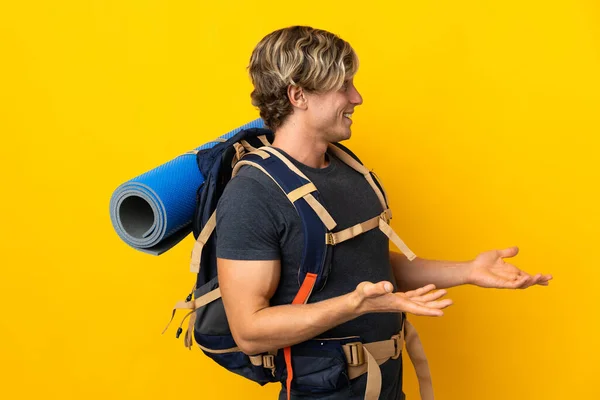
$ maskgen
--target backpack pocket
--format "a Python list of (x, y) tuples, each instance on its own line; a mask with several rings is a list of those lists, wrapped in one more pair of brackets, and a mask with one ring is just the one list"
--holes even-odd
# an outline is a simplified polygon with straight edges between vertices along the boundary
[[(194, 325), (194, 338), (206, 355), (211, 358), (220, 365), (231, 371), (254, 381), (262, 385), (276, 381), (270, 370), (260, 366), (256, 366), (252, 364), (248, 356), (239, 350), (231, 334), (221, 297), (212, 302), (196, 310), (196, 319)], [(193, 292), (196, 299), (218, 288), (218, 283), (217, 276)]]
[[(291, 389), (293, 393), (308, 394), (323, 394), (339, 391), (350, 386), (350, 380), (347, 373), (346, 359), (339, 340), (322, 340), (314, 339), (292, 347), (292, 357), (293, 377)], [(281, 368), (278, 375), (279, 380), (285, 385), (287, 377), (287, 373), (286, 368)], [(278, 365), (286, 365), (283, 356), (283, 351), (280, 351), (281, 358)]]

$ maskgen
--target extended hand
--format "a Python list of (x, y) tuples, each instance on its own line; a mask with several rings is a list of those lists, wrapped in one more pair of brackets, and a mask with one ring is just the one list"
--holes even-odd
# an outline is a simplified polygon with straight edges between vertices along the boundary
[(402, 293), (402, 292), (391, 293), (394, 288), (390, 282), (385, 281), (374, 284), (370, 282), (363, 282), (358, 285), (354, 293), (356, 296), (356, 306), (359, 314), (371, 312), (406, 312), (423, 316), (443, 316), (442, 309), (452, 305), (452, 300), (448, 299), (442, 300), (437, 300), (446, 294), (445, 290), (434, 291), (436, 286), (431, 284), (418, 289)]
[(516, 246), (511, 248), (500, 250), (493, 250), (481, 253), (471, 263), (468, 282), (475, 285), (486, 288), (497, 288), (524, 289), (532, 285), (536, 285), (548, 286), (549, 282), (552, 278), (552, 275), (546, 275), (539, 273), (533, 276), (523, 271), (511, 264), (504, 261), (503, 258), (508, 258), (516, 256), (519, 250)]

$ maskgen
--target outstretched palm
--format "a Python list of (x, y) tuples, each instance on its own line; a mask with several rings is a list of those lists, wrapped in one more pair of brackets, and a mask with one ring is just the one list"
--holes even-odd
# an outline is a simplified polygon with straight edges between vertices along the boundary
[(503, 258), (508, 258), (516, 256), (519, 251), (517, 247), (513, 247), (503, 250), (493, 250), (481, 253), (473, 260), (469, 277), (469, 282), (475, 285), (486, 288), (509, 288), (514, 289), (518, 288), (523, 289), (536, 284), (546, 286), (552, 278), (552, 276), (539, 273), (533, 276), (521, 270), (515, 266), (504, 261)]

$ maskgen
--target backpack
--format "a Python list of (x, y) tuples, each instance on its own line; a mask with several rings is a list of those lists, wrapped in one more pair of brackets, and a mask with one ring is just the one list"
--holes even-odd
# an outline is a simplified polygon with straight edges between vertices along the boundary
[[(289, 347), (255, 355), (244, 354), (237, 346), (231, 333), (221, 298), (218, 280), (216, 250), (216, 207), (225, 187), (243, 165), (249, 165), (261, 170), (274, 180), (294, 205), (303, 222), (305, 245), (298, 279), (299, 290), (292, 304), (306, 303), (311, 293), (324, 288), (331, 266), (331, 250), (333, 246), (375, 228), (381, 229), (411, 261), (415, 256), (389, 226), (391, 215), (384, 190), (375, 174), (364, 167), (356, 155), (339, 143), (330, 144), (328, 151), (359, 172), (368, 180), (382, 204), (382, 213), (365, 222), (339, 232), (334, 232), (336, 224), (320, 201), (317, 188), (285, 155), (270, 146), (274, 138), (273, 131), (261, 128), (243, 129), (228, 139), (217, 139), (219, 143), (210, 148), (195, 151), (199, 171), (205, 179), (197, 190), (196, 205), (191, 229), (196, 240), (191, 257), (190, 270), (197, 274), (195, 284), (185, 301), (178, 302), (173, 309), (171, 322), (179, 308), (189, 310), (177, 328), (176, 338), (182, 334), (185, 320), (190, 318), (184, 337), (184, 345), (191, 349), (193, 342), (210, 358), (230, 371), (263, 385), (270, 382), (282, 382), (287, 389), (288, 400), (292, 391), (315, 394), (333, 392), (348, 386), (350, 380), (368, 371), (366, 399), (377, 399), (380, 393), (381, 375), (378, 366), (389, 359), (400, 357), (404, 341), (420, 344), (416, 332), (402, 313), (403, 329), (388, 340), (365, 344), (359, 336), (336, 339), (314, 339)], [(422, 351), (417, 348), (413, 353), (418, 353), (417, 362), (411, 357), (417, 370), (423, 399), (433, 399), (427, 362)]]

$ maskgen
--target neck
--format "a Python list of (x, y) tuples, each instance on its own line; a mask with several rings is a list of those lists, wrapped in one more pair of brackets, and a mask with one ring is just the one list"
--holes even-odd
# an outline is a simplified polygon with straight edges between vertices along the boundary
[(285, 151), (286, 153), (299, 162), (313, 168), (324, 168), (328, 166), (328, 162), (325, 155), (329, 144), (305, 126), (301, 126), (297, 121), (288, 121), (276, 130), (275, 139), (272, 145)]

